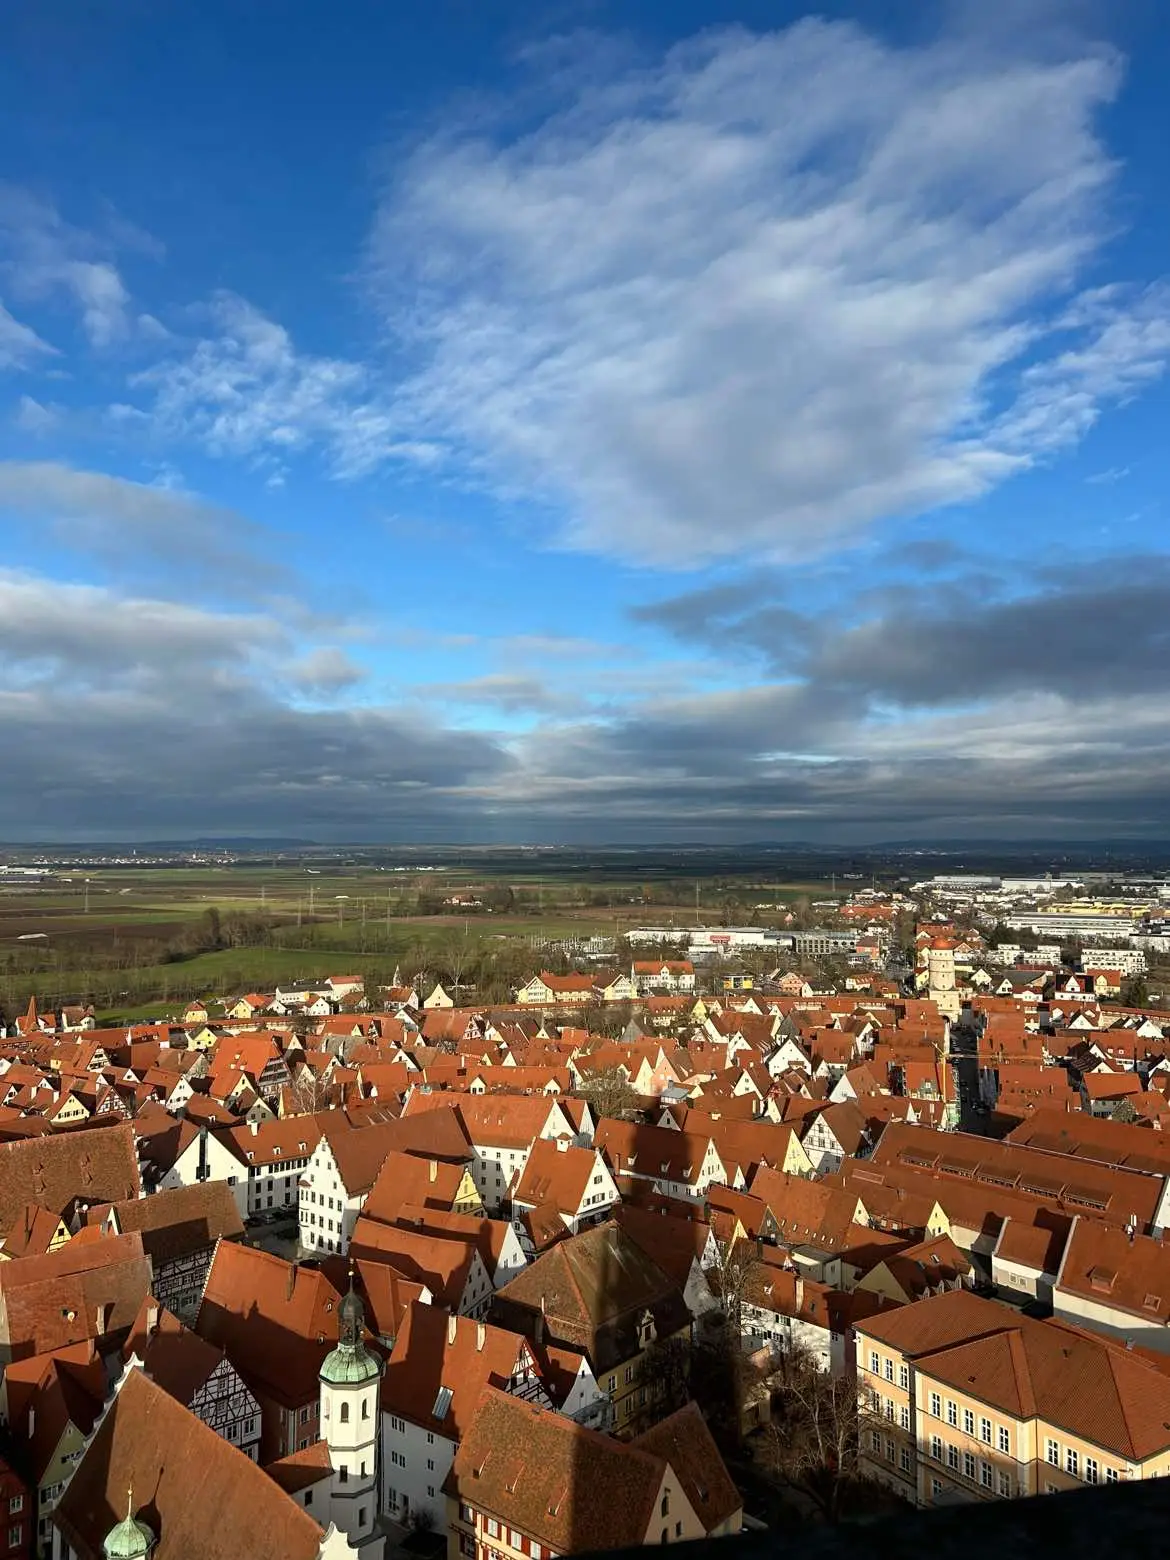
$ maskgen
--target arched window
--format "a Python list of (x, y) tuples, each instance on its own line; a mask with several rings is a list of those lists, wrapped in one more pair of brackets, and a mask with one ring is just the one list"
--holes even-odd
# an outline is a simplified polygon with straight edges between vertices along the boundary
[(361, 1416), (363, 1420), (369, 1419), (369, 1403), (368, 1399), (363, 1399), (361, 1407)]
[(339, 1418), (341, 1423), (348, 1423), (349, 1419), (349, 1406), (348, 1402), (343, 1402), (340, 1406), (340, 1411)]

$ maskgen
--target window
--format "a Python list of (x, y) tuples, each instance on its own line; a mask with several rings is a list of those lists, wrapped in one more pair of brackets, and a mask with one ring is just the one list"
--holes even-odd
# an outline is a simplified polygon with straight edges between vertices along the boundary
[(877, 1430), (870, 1430), (870, 1448), (875, 1452), (879, 1452), (881, 1445), (881, 1436)]
[(935, 1435), (931, 1437), (930, 1446), (930, 1453), (932, 1458), (937, 1461), (941, 1461), (943, 1454), (943, 1444), (940, 1436)]
[(911, 1422), (910, 1419), (910, 1410), (908, 1405), (902, 1405), (900, 1411), (900, 1418), (901, 1428), (905, 1431), (909, 1431)]
[(1084, 1474), (1085, 1482), (1096, 1485), (1099, 1481), (1099, 1466), (1097, 1460), (1091, 1457), (1086, 1457), (1085, 1461)]
[(1010, 1433), (1007, 1427), (1001, 1426), (998, 1432), (998, 1448), (1001, 1453), (1010, 1454)]
[(1067, 1473), (1075, 1477), (1079, 1472), (1079, 1454), (1074, 1448), (1067, 1448), (1066, 1453), (1065, 1466)]
[(361, 1407), (361, 1418), (366, 1421), (369, 1417), (369, 1403), (368, 1399), (363, 1399)]
[(459, 1516), (460, 1520), (468, 1524), (472, 1524), (474, 1520), (474, 1515), (471, 1507), (465, 1503), (460, 1503), (459, 1510)]
[(1106, 1483), (1115, 1483), (1119, 1481), (1118, 1471), (1114, 1468), (1106, 1468), (1105, 1477)]
[(1059, 1454), (1059, 1445), (1054, 1439), (1046, 1439), (1046, 1461), (1053, 1466), (1059, 1466), (1060, 1459)]
[(23, 1536), (23, 1528), (19, 1525), (10, 1527), (8, 1535), (8, 1543), (10, 1548), (16, 1548), (21, 1544)]
[(434, 1458), (427, 1458), (427, 1467), (429, 1471), (434, 1471)]
[(869, 1358), (869, 1368), (872, 1373), (878, 1374), (880, 1370), (880, 1357), (876, 1351), (871, 1351)]
[(932, 1478), (931, 1483), (931, 1491), (932, 1499), (937, 1500), (943, 1495), (943, 1482), (937, 1478)]
[(958, 1408), (956, 1403), (952, 1400), (948, 1400), (946, 1405), (947, 1413), (947, 1423), (953, 1427), (957, 1427), (958, 1421)]
[(515, 1529), (510, 1529), (509, 1542), (514, 1549), (522, 1549), (523, 1545), (523, 1538), (520, 1532)]
[(365, 1461), (362, 1461), (360, 1465), (360, 1476), (364, 1478), (367, 1476), (367, 1465)]
[(910, 1450), (908, 1446), (901, 1446), (899, 1456), (899, 1462), (902, 1473), (909, 1474), (912, 1468), (912, 1462)]
[(364, 1526), (366, 1521), (366, 1507), (359, 1507), (358, 1512), (358, 1521), (359, 1527)]
[(24, 1502), (23, 1494), (12, 1497), (9, 1501), (9, 1511), (10, 1515), (15, 1515), (23, 1510)]
[(884, 1363), (884, 1376), (887, 1381), (893, 1382), (894, 1378), (894, 1362), (892, 1358), (887, 1357)]
[(948, 1467), (956, 1471), (958, 1470), (960, 1458), (959, 1450), (958, 1446), (947, 1444), (947, 1459)]
[(339, 1482), (344, 1483), (348, 1483), (348, 1469), (343, 1465), (338, 1469), (339, 1478)]
[(349, 1403), (344, 1401), (340, 1405), (339, 1419), (341, 1423), (348, 1423), (349, 1419)]
[(980, 1419), (980, 1439), (989, 1446), (992, 1442), (992, 1422), (986, 1417)]
[(427, 1444), (434, 1445), (434, 1434), (428, 1431), (427, 1436)]
[(892, 1437), (886, 1437), (885, 1450), (886, 1460), (891, 1463), (895, 1462), (896, 1448), (896, 1443)]
[(964, 1453), (963, 1461), (963, 1465), (964, 1476), (969, 1480), (974, 1481), (976, 1474), (976, 1460), (974, 1454), (968, 1451)]
[(494, 1518), (489, 1517), (486, 1522), (486, 1526), (489, 1537), (495, 1538), (499, 1536), (499, 1526), (498, 1521)]
[(311, 1407), (305, 1407), (300, 1410), (299, 1417), (299, 1423), (304, 1424), (309, 1422), (311, 1414)]
[(972, 1409), (964, 1409), (963, 1414), (963, 1429), (966, 1434), (973, 1436), (975, 1432), (975, 1417)]
[(989, 1489), (993, 1488), (993, 1471), (992, 1466), (987, 1460), (981, 1460), (980, 1465), (980, 1482), (983, 1487)]
[(660, 1513), (661, 1517), (666, 1518), (669, 1514), (669, 1491), (663, 1493), (661, 1504)]
[(903, 1363), (899, 1367), (899, 1385), (902, 1390), (909, 1390), (909, 1368), (907, 1364)]
[(435, 1498), (435, 1487), (431, 1485), (427, 1485), (428, 1497)]
[(532, 1560), (542, 1560), (542, 1552), (541, 1547), (538, 1542), (533, 1541), (531, 1548)]
[(1004, 1498), (1010, 1498), (1012, 1493), (1012, 1482), (1011, 1477), (1006, 1471), (1000, 1471), (998, 1478), (999, 1490), (999, 1495)]
[(941, 1416), (941, 1396), (936, 1392), (931, 1392), (929, 1400), (929, 1411), (931, 1415), (936, 1418)]
[(885, 1418), (892, 1422), (895, 1418), (895, 1410), (896, 1406), (893, 1399), (886, 1399), (884, 1406)]

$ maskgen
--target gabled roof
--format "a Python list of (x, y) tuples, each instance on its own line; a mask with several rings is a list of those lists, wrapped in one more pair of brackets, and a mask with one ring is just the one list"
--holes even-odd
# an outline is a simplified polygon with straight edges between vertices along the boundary
[(196, 1393), (210, 1378), (226, 1357), (224, 1351), (193, 1332), (152, 1297), (148, 1297), (139, 1310), (122, 1350), (123, 1361), (136, 1357), (153, 1381), (188, 1407)]
[[(149, 1524), (158, 1541), (150, 1560), (240, 1560), (318, 1560), (323, 1530), (272, 1478), (139, 1370), (132, 1369), (60, 1499), (53, 1521), (80, 1555), (100, 1555), (105, 1536), (126, 1513), (126, 1489), (135, 1491), (134, 1515)], [(214, 1491), (214, 1511), (209, 1510), (208, 1491)]]
[(338, 1339), (337, 1308), (342, 1296), (321, 1272), (292, 1263), (254, 1248), (221, 1241), (211, 1264), (196, 1322), (196, 1331), (206, 1340), (225, 1350), (245, 1382), (288, 1406), (298, 1407), (317, 1400), (319, 1367)]
[(1055, 1320), (1034, 1320), (959, 1290), (858, 1323), (858, 1334), (884, 1342), (913, 1359), (920, 1372), (1017, 1417), (1036, 1417), (1130, 1461), (1139, 1461), (1170, 1450), (1170, 1380), (1165, 1361), (1126, 1349), (1124, 1345)]
[(553, 1411), (542, 1409), (490, 1387), (485, 1390), (479, 1410), (456, 1456), (445, 1488), (473, 1506), (488, 1512), (559, 1554), (637, 1546), (644, 1542), (657, 1511), (656, 1504), (666, 1469), (662, 1458), (583, 1427)]
[(588, 1189), (597, 1164), (597, 1149), (573, 1146), (565, 1139), (538, 1139), (533, 1145), (519, 1182), (512, 1195), (514, 1201), (533, 1206), (551, 1205), (559, 1212), (575, 1215)]
[(243, 1238), (244, 1226), (232, 1190), (226, 1182), (213, 1180), (182, 1187), (158, 1191), (149, 1197), (92, 1207), (87, 1212), (88, 1225), (103, 1225), (112, 1213), (119, 1234), (135, 1230), (141, 1234), (143, 1247), (155, 1267), (207, 1248), (221, 1238), (229, 1240)]
[(742, 1498), (727, 1470), (698, 1405), (693, 1400), (631, 1442), (636, 1449), (647, 1452), (669, 1464), (696, 1514), (708, 1533), (731, 1518), (742, 1509)]
[(363, 1207), (365, 1216), (383, 1223), (396, 1223), (400, 1209), (406, 1204), (442, 1211), (452, 1210), (466, 1176), (466, 1165), (392, 1150), (386, 1156)]
[(0, 1336), (16, 1358), (41, 1353), (74, 1342), (101, 1337), (130, 1325), (151, 1285), (151, 1265), (137, 1233), (86, 1241), (78, 1238), (47, 1254), (0, 1263)]
[(449, 1440), (462, 1440), (472, 1425), (479, 1401), (487, 1385), (504, 1389), (522, 1362), (536, 1364), (522, 1335), (448, 1313), (436, 1306), (415, 1304), (409, 1308), (385, 1369), (381, 1390), (381, 1407)]
[(355, 1222), (349, 1249), (353, 1255), (389, 1264), (404, 1277), (429, 1289), (438, 1305), (457, 1309), (462, 1299), (478, 1252), (478, 1242), (473, 1238), (448, 1238), (400, 1225), (384, 1225), (360, 1215)]
[(133, 1129), (122, 1122), (111, 1127), (92, 1128), (0, 1143), (0, 1232), (9, 1230), (27, 1203), (36, 1203), (55, 1213), (62, 1213), (76, 1201), (88, 1203), (118, 1201), (142, 1195)]
[(35, 1483), (40, 1483), (52, 1462), (66, 1428), (71, 1424), (84, 1435), (89, 1435), (102, 1408), (107, 1386), (105, 1364), (91, 1339), (11, 1363), (4, 1369), (9, 1428), (27, 1449), (30, 1472)]

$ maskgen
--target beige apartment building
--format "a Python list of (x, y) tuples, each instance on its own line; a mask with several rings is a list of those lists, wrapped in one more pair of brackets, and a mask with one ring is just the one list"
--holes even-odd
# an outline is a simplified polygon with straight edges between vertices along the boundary
[(958, 1290), (856, 1324), (858, 1387), (863, 1396), (862, 1472), (889, 1485), (921, 1507), (1052, 1493), (1084, 1485), (1145, 1479), (1170, 1473), (1170, 1362), (1060, 1321), (1030, 1319), (999, 1303)]

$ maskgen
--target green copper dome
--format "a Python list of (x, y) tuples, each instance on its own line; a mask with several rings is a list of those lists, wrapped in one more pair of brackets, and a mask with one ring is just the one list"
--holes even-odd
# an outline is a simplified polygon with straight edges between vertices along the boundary
[(148, 1525), (135, 1519), (132, 1513), (133, 1500), (132, 1493), (128, 1496), (127, 1516), (113, 1528), (104, 1540), (103, 1549), (106, 1560), (146, 1560), (154, 1544), (154, 1534)]
[(374, 1379), (381, 1374), (381, 1362), (365, 1346), (363, 1341), (364, 1323), (364, 1307), (353, 1286), (352, 1271), (349, 1290), (339, 1305), (339, 1343), (325, 1358), (319, 1374), (322, 1382), (332, 1385), (361, 1385)]

